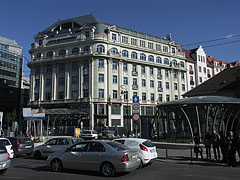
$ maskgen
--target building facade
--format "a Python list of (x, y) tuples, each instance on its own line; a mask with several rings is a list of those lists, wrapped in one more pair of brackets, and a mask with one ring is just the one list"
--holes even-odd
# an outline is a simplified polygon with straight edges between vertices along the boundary
[(187, 61), (186, 63), (187, 65), (187, 91), (189, 91), (194, 88), (198, 86), (220, 72), (229, 67), (234, 67), (238, 65), (238, 61), (233, 62), (229, 63), (221, 60), (215, 59), (209, 56), (207, 56), (202, 46), (200, 45), (199, 44), (198, 48), (190, 50), (184, 50)]
[[(20, 111), (21, 86), (22, 66), (23, 61), (22, 48), (15, 40), (8, 39), (0, 36), (0, 111), (4, 112), (3, 119), (4, 125), (8, 124), (8, 125), (12, 124), (7, 123), (6, 120), (7, 113), (11, 113), (15, 110), (19, 116)], [(16, 120), (14, 121), (16, 121), (20, 120), (18, 115)]]
[[(40, 107), (48, 109), (55, 108), (64, 108), (77, 109), (89, 113), (89, 119), (84, 122), (84, 127), (92, 129), (102, 126), (118, 126), (125, 127), (129, 130), (133, 130), (132, 113), (132, 109), (133, 96), (139, 96), (140, 102), (140, 109), (141, 119), (147, 118), (152, 120), (154, 117), (156, 104), (181, 98), (181, 97), (187, 90), (186, 61), (185, 54), (180, 45), (172, 40), (170, 35), (164, 38), (153, 36), (102, 22), (93, 15), (88, 15), (59, 21), (34, 36), (35, 40), (29, 53), (31, 54), (31, 61), (28, 65), (31, 69), (31, 73), (30, 82), (31, 86), (30, 93), (30, 103), (32, 107)], [(142, 123), (138, 123), (139, 129)]]

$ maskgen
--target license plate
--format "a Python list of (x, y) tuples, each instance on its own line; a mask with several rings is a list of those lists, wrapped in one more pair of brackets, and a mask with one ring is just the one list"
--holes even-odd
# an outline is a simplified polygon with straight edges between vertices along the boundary
[(154, 150), (154, 149), (149, 151), (152, 153), (156, 152)]
[(33, 147), (31, 146), (25, 146), (26, 149)]
[(137, 155), (133, 155), (131, 156), (133, 160), (137, 159)]

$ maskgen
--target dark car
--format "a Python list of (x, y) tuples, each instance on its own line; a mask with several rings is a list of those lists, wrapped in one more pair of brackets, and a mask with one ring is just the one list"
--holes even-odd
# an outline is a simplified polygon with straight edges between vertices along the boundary
[(11, 142), (13, 147), (14, 153), (16, 156), (25, 154), (27, 155), (31, 155), (33, 151), (34, 147), (34, 144), (30, 138), (26, 137), (8, 137), (8, 138)]

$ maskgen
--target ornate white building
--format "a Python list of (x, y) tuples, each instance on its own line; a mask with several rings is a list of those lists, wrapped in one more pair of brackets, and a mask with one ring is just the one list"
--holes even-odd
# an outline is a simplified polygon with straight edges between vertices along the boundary
[[(152, 119), (154, 117), (156, 104), (181, 98), (181, 95), (187, 91), (186, 62), (185, 54), (180, 45), (172, 40), (170, 36), (163, 38), (154, 36), (109, 24), (103, 22), (96, 18), (93, 14), (64, 20), (60, 20), (43, 31), (34, 36), (35, 40), (30, 51), (32, 61), (28, 64), (31, 69), (31, 78), (30, 103), (32, 107), (42, 107), (47, 109), (56, 108), (66, 108), (77, 109), (89, 113), (89, 118), (83, 122), (85, 127), (92, 129), (101, 126), (122, 126), (132, 130), (133, 126), (131, 108), (133, 96), (139, 96), (140, 102), (140, 109), (141, 119), (146, 118)], [(141, 123), (137, 124), (141, 129)]]

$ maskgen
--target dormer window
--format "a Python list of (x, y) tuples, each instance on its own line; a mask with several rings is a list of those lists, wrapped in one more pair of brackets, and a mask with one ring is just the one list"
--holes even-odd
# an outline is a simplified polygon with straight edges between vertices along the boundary
[(90, 33), (91, 32), (87, 31), (85, 33), (86, 38), (89, 38), (90, 37)]
[(47, 56), (48, 58), (52, 58), (53, 57), (53, 53), (54, 52), (51, 51), (47, 52)]
[(72, 54), (78, 54), (79, 52), (79, 48), (73, 48), (72, 50)]
[(42, 54), (40, 53), (37, 54), (37, 59), (41, 59)]
[(66, 54), (66, 50), (62, 49), (64, 50), (60, 50), (59, 52), (59, 56), (65, 56)]
[(43, 44), (43, 40), (39, 40), (38, 42), (39, 46), (42, 46)]

